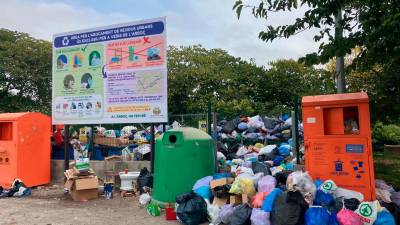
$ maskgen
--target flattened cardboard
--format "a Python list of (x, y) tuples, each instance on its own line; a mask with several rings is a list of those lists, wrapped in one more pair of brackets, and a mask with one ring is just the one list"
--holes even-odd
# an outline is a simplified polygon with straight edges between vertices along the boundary
[(213, 203), (211, 204), (216, 205), (221, 207), (226, 204), (227, 204), (228, 200), (228, 197), (222, 198), (220, 198), (214, 197)]
[(96, 177), (91, 177), (93, 178), (76, 179), (75, 182), (74, 190), (81, 190), (94, 189), (98, 189), (98, 178)]
[(224, 184), (229, 184), (233, 183), (234, 179), (232, 178), (219, 178), (221, 179), (211, 180), (210, 183), (210, 188), (213, 189), (216, 187), (226, 185)]

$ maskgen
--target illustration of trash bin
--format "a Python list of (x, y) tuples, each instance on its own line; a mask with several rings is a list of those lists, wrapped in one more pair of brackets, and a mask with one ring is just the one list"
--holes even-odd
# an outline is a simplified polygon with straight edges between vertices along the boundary
[(302, 100), (302, 109), (304, 133), (305, 153), (305, 163), (306, 169), (314, 179), (319, 178), (324, 180), (331, 179), (340, 187), (360, 192), (363, 194), (366, 200), (375, 200), (375, 184), (371, 142), (370, 119), (368, 97), (366, 93), (348, 93), (346, 94), (339, 94), (315, 96), (305, 96)]
[(213, 139), (206, 133), (200, 130), (193, 128), (178, 128), (167, 131), (156, 140), (154, 171), (153, 200), (162, 204), (174, 202), (177, 195), (191, 191), (194, 184), (200, 178), (214, 174), (216, 170), (216, 158)]
[(46, 184), (50, 182), (50, 174), (51, 122), (50, 117), (40, 113), (26, 112), (28, 113), (10, 113), (0, 114), (0, 185), (9, 189), (13, 181), (17, 178), (21, 179), (28, 187), (36, 186)]

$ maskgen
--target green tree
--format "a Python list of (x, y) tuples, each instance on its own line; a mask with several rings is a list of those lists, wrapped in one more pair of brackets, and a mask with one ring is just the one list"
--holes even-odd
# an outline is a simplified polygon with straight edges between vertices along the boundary
[(299, 102), (302, 96), (309, 95), (325, 94), (334, 92), (334, 84), (329, 73), (322, 69), (316, 69), (310, 66), (307, 66), (302, 63), (297, 62), (293, 60), (279, 60), (274, 62), (270, 63), (271, 68), (269, 69), (267, 73), (270, 78), (273, 92), (271, 94), (270, 99), (270, 103), (275, 106), (277, 110), (288, 111), (293, 109), (296, 101)]
[(4, 29), (0, 29), (0, 112), (7, 112), (32, 111), (39, 111), (50, 115), (51, 109), (51, 43), (46, 41), (35, 39), (24, 33), (15, 32)]
[(222, 116), (231, 116), (239, 112), (244, 113), (255, 113), (257, 104), (263, 99), (269, 84), (264, 68), (256, 66), (254, 63), (247, 62), (230, 55), (225, 51), (220, 49), (214, 49), (208, 50), (199, 45), (194, 46), (180, 47), (169, 46), (168, 51), (168, 75), (169, 97), (169, 110), (171, 114), (192, 113), (206, 112), (208, 100), (217, 110), (221, 112)]
[[(372, 68), (375, 63), (381, 62), (391, 67), (399, 64), (400, 44), (398, 40), (400, 36), (400, 2), (396, 0), (379, 1), (377, 0), (355, 0), (349, 1), (337, 0), (333, 1), (307, 0), (259, 0), (259, 5), (247, 5), (241, 0), (237, 0), (233, 7), (236, 11), (239, 18), (243, 8), (251, 8), (253, 15), (257, 18), (264, 18), (268, 24), (270, 14), (283, 12), (287, 13), (302, 8), (306, 10), (303, 16), (295, 19), (291, 24), (275, 26), (268, 25), (266, 30), (259, 33), (259, 38), (267, 42), (272, 41), (277, 38), (288, 38), (305, 30), (316, 30), (314, 40), (321, 43), (318, 52), (307, 54), (302, 60), (310, 64), (326, 63), (333, 57), (342, 57), (347, 53), (349, 54), (355, 46), (362, 46), (362, 53), (358, 55), (357, 60), (358, 64), (362, 64), (366, 67)], [(396, 69), (388, 68), (387, 71), (392, 71)], [(342, 36), (343, 30), (347, 35)]]

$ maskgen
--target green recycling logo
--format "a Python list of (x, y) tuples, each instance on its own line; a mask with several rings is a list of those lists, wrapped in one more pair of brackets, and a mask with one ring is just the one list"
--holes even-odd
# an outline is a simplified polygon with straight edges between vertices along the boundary
[(360, 206), (360, 210), (359, 210), (361, 215), (365, 217), (371, 216), (373, 212), (373, 211), (371, 206), (367, 204), (361, 204)]
[(323, 186), (322, 188), (327, 191), (333, 190), (332, 189), (333, 185), (332, 182), (326, 182)]

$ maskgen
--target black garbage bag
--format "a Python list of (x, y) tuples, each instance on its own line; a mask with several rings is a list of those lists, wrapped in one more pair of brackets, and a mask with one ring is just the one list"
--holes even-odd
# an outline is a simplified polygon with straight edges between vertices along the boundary
[(237, 127), (238, 125), (241, 121), (239, 117), (238, 117), (234, 119), (225, 123), (222, 128), (222, 132), (229, 134), (233, 132)]
[(229, 225), (251, 225), (251, 221), (250, 219), (252, 211), (252, 208), (247, 204), (242, 204), (234, 208), (234, 210), (233, 213), (229, 219)]
[(227, 197), (231, 194), (229, 194), (230, 187), (231, 189), (231, 184), (226, 184), (224, 185), (215, 187), (213, 190), (215, 198), (216, 197), (221, 198)]
[(147, 187), (152, 188), (153, 186), (153, 176), (150, 171), (149, 171), (145, 166), (140, 172), (139, 176), (137, 180), (137, 183), (138, 189), (141, 195), (144, 191), (144, 189), (142, 188)]
[(183, 194), (176, 197), (176, 202), (178, 203), (178, 207), (176, 211), (177, 217), (178, 217), (180, 221), (187, 225), (197, 225), (206, 222), (208, 214), (207, 213), (207, 204), (203, 198), (196, 194), (192, 191), (193, 192)]
[(353, 211), (357, 210), (358, 206), (359, 206), (360, 202), (359, 200), (355, 198), (345, 199), (343, 197), (339, 197), (334, 200), (334, 206), (328, 208), (329, 211), (335, 213), (339, 212), (343, 207), (343, 202), (345, 208)]
[(381, 206), (386, 208), (393, 216), (395, 220), (396, 224), (400, 224), (400, 207), (395, 204), (396, 203), (390, 202), (392, 203), (387, 203), (383, 201), (380, 201)]
[(222, 142), (218, 141), (217, 144), (217, 151), (221, 152), (222, 154), (226, 156), (228, 153), (228, 149)]
[(252, 162), (252, 169), (254, 173), (254, 174), (259, 173), (263, 173), (265, 177), (266, 174), (267, 175), (271, 175), (271, 173), (268, 165), (264, 163), (260, 162)]
[(293, 192), (289, 191), (279, 195), (275, 201), (275, 203), (271, 213), (271, 224), (278, 225), (304, 225), (304, 217), (305, 213), (308, 208), (308, 205), (301, 193), (298, 191)]
[(265, 128), (270, 129), (270, 130), (276, 128), (274, 127), (282, 121), (279, 120), (274, 118), (270, 118), (262, 117), (264, 124)]
[(293, 171), (287, 170), (280, 172), (276, 174), (275, 173), (275, 177), (277, 181), (277, 187), (279, 187), (283, 190), (286, 190), (286, 187), (287, 179), (290, 173), (294, 172)]

